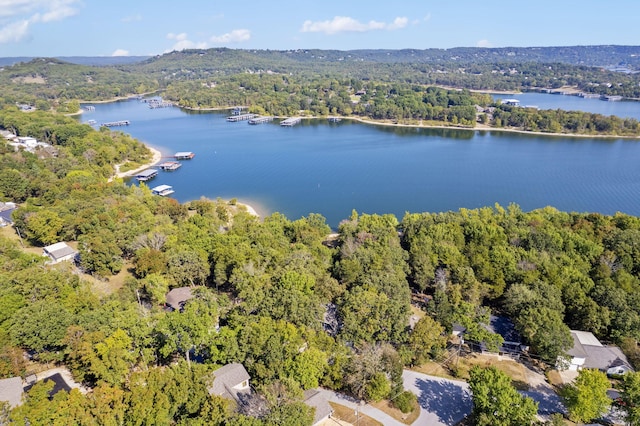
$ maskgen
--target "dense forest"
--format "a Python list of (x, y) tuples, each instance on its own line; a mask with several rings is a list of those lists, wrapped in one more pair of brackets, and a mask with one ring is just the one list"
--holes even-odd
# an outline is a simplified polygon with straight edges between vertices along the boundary
[[(3, 142), (0, 146), (0, 200), (21, 203), (12, 216), (25, 244), (36, 247), (59, 241), (77, 241), (79, 264), (46, 266), (42, 257), (25, 252), (10, 228), (0, 239), (0, 377), (20, 376), (42, 362), (64, 365), (90, 392), (60, 392), (49, 400), (47, 384), (34, 385), (21, 406), (6, 414), (17, 424), (151, 424), (310, 425), (313, 411), (301, 402), (302, 391), (322, 385), (371, 402), (402, 395), (402, 369), (440, 356), (446, 347), (446, 336), (455, 322), (465, 325), (468, 340), (497, 345), (502, 338), (485, 329), (491, 311), (510, 317), (530, 348), (530, 356), (552, 365), (572, 344), (569, 328), (590, 331), (604, 341), (620, 344), (634, 363), (639, 359), (636, 342), (640, 337), (640, 219), (634, 216), (560, 212), (551, 207), (526, 213), (515, 205), (437, 213), (408, 213), (403, 217), (353, 213), (341, 223), (335, 239), (322, 216), (313, 213), (293, 221), (278, 213), (259, 219), (222, 200), (196, 200), (182, 205), (169, 198), (153, 196), (147, 187), (109, 180), (116, 164), (145, 162), (149, 155), (143, 145), (120, 132), (96, 131), (69, 118), (42, 112), (22, 113), (14, 107), (0, 110), (0, 128), (50, 141), (58, 153), (15, 151)], [(205, 390), (212, 370), (233, 361), (245, 365), (255, 390), (253, 399), (236, 407)], [(180, 310), (168, 312), (163, 307), (168, 290), (186, 285), (197, 295)], [(125, 270), (123, 286), (100, 292), (90, 277), (104, 279)], [(412, 329), (409, 323), (411, 300), (425, 314)]]

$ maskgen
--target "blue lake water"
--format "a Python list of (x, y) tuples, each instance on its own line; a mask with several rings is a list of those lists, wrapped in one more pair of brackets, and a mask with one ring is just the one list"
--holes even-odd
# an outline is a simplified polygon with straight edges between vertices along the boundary
[[(151, 109), (136, 99), (114, 103), (96, 105), (96, 111), (83, 114), (81, 121), (93, 119), (99, 123), (118, 120), (130, 120), (132, 125), (113, 129), (124, 131), (170, 155), (178, 151), (193, 151), (197, 155), (175, 172), (162, 172), (147, 184), (151, 187), (165, 183), (174, 187), (174, 197), (181, 202), (206, 197), (237, 198), (252, 205), (263, 215), (278, 211), (293, 220), (312, 213), (321, 213), (333, 228), (354, 209), (366, 213), (394, 213), (400, 220), (405, 212), (436, 212), (517, 202), (525, 211), (550, 205), (565, 211), (640, 214), (640, 140), (568, 138), (495, 132), (429, 129), (395, 128), (360, 124), (346, 120), (333, 125), (324, 120), (306, 120), (291, 128), (282, 128), (277, 122), (253, 126), (246, 122), (230, 123), (225, 120), (227, 112), (192, 112), (175, 108)], [(597, 102), (606, 106), (632, 104), (634, 116), (640, 116), (640, 103), (616, 103), (574, 98), (579, 101)], [(538, 95), (561, 100), (574, 97), (554, 95)]]

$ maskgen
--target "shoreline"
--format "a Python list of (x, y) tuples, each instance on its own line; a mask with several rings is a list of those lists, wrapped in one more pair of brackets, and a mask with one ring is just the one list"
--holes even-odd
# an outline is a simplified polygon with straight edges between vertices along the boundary
[(116, 179), (121, 179), (126, 177), (130, 177), (141, 171), (151, 167), (159, 162), (162, 158), (162, 152), (159, 150), (146, 143), (142, 142), (146, 148), (150, 150), (152, 155), (151, 159), (146, 163), (134, 169), (129, 170), (125, 172), (121, 172), (120, 169), (121, 164), (114, 165), (115, 173), (108, 180), (109, 183)]
[[(425, 129), (439, 129), (464, 130), (478, 132), (484, 131), (507, 132), (543, 136), (564, 137), (587, 138), (614, 139), (639, 139), (640, 135), (636, 136), (612, 135), (593, 135), (583, 134), (561, 133), (554, 133), (534, 131), (530, 131), (512, 128), (499, 128), (483, 125), (472, 127), (437, 125), (407, 124), (395, 123), (389, 123), (364, 119), (359, 117), (343, 116), (333, 116), (346, 120), (352, 120), (364, 124), (394, 127), (420, 128)], [(328, 117), (316, 116), (300, 117), (303, 119), (321, 119)]]

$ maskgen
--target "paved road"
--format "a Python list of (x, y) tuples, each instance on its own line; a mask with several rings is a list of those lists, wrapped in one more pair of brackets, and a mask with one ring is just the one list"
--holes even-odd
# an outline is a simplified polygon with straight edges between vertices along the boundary
[[(380, 410), (367, 404), (359, 407), (359, 411), (387, 426), (407, 426), (402, 423), (394, 419)], [(357, 401), (350, 397), (343, 394), (341, 394), (325, 389), (319, 388), (320, 393), (329, 401), (351, 408), (355, 411), (358, 406)], [(422, 423), (414, 423), (416, 426)]]
[(466, 382), (446, 379), (427, 375), (408, 370), (403, 370), (403, 380), (405, 389), (413, 392), (417, 395), (421, 410), (421, 414), (413, 425), (420, 426), (424, 425), (443, 426), (455, 425), (472, 411), (472, 402), (469, 388)]

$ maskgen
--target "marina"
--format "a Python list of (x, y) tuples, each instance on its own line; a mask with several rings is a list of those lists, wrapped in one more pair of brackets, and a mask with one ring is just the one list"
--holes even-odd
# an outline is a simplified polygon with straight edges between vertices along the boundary
[(253, 125), (261, 124), (273, 121), (275, 117), (269, 116), (259, 116), (250, 120), (249, 119), (248, 124)]
[(167, 161), (162, 163), (158, 164), (158, 166), (161, 170), (166, 171), (172, 171), (176, 170), (182, 166), (182, 164), (178, 162), (174, 161)]
[(150, 189), (154, 195), (164, 196), (167, 196), (174, 193), (173, 187), (168, 185), (160, 185)]
[(105, 122), (101, 124), (101, 127), (111, 127), (126, 126), (130, 125), (130, 121), (128, 120), (121, 120), (117, 121)]
[[(328, 123), (328, 117), (305, 118), (294, 128), (284, 131), (279, 125), (235, 126), (225, 121), (230, 111), (190, 113), (177, 108), (153, 110), (136, 100), (100, 105), (95, 113), (77, 116), (81, 120), (96, 119), (98, 123), (126, 117), (133, 121), (126, 132), (161, 149), (164, 156), (160, 161), (177, 161), (172, 154), (182, 151), (192, 151), (198, 156), (170, 175), (170, 182), (156, 163), (160, 175), (151, 181), (171, 185), (175, 193), (169, 196), (183, 203), (203, 197), (244, 200), (265, 215), (276, 210), (290, 218), (299, 218), (312, 212), (322, 214), (334, 228), (352, 212), (391, 213), (400, 218), (407, 212), (435, 212), (516, 203), (525, 211), (550, 205), (564, 211), (640, 214), (640, 170), (637, 166), (640, 143), (630, 140), (580, 138), (479, 130), (435, 129), (369, 125), (345, 118), (338, 124)], [(637, 102), (606, 102), (596, 99), (536, 93), (494, 95), (500, 98), (517, 98), (525, 105), (535, 105), (549, 109), (582, 110), (623, 117), (640, 118)]]
[(192, 159), (196, 156), (195, 155), (193, 152), (176, 152), (173, 157), (177, 160), (185, 160)]
[(158, 174), (158, 170), (154, 169), (147, 169), (142, 171), (135, 175), (135, 178), (140, 182), (145, 182), (154, 178)]
[(234, 122), (245, 121), (253, 119), (259, 116), (257, 115), (259, 114), (252, 114), (249, 113), (245, 114), (240, 114), (229, 116), (225, 119), (229, 122)]
[(280, 125), (286, 127), (291, 127), (301, 122), (301, 118), (299, 117), (291, 117), (281, 121)]

